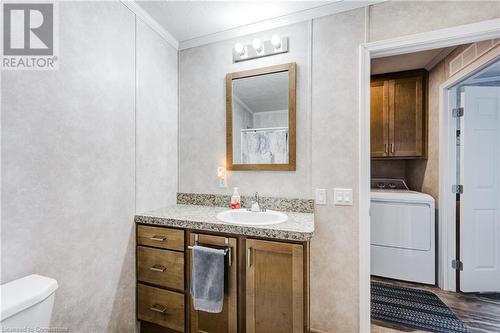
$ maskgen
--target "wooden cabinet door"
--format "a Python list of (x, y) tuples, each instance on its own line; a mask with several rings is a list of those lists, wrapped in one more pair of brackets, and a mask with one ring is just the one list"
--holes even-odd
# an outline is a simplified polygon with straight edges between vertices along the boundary
[(389, 137), (389, 96), (388, 81), (384, 80), (379, 80), (371, 82), (370, 99), (370, 107), (371, 111), (370, 120), (371, 150), (371, 157), (384, 157), (388, 155)]
[(389, 81), (389, 139), (390, 145), (389, 149), (391, 157), (424, 157), (424, 116), (423, 83), (423, 75), (399, 78)]
[[(191, 333), (237, 333), (237, 269), (238, 265), (236, 256), (237, 252), (237, 238), (228, 238), (228, 244), (232, 251), (228, 254), (232, 257), (226, 259), (226, 270), (227, 274), (225, 278), (225, 292), (223, 310), (221, 313), (209, 313), (200, 311), (196, 311), (192, 305), (192, 300), (190, 294), (189, 297), (191, 304)], [(226, 237), (220, 236), (198, 234), (198, 241), (200, 245), (225, 246), (224, 242)], [(195, 233), (190, 233), (190, 245), (194, 245), (195, 241)], [(190, 252), (189, 259), (189, 267), (191, 267), (192, 257)], [(190, 288), (187, 289), (189, 294)]]
[(283, 243), (251, 239), (246, 239), (247, 258), (246, 277), (246, 333), (292, 333), (305, 332), (304, 319), (304, 247), (299, 244)]

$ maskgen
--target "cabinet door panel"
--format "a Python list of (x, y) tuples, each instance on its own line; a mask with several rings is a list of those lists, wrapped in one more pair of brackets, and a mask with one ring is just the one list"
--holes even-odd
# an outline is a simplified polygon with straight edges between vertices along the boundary
[(289, 333), (304, 332), (304, 272), (303, 268), (304, 250), (302, 245), (249, 239), (246, 242), (247, 258), (246, 281), (246, 333), (253, 333)]
[(385, 157), (388, 153), (388, 147), (389, 141), (388, 137), (389, 131), (389, 115), (388, 106), (389, 104), (388, 81), (379, 80), (381, 81), (375, 81), (371, 83), (370, 100), (370, 106), (371, 110), (370, 121), (371, 147), (371, 157)]
[(395, 157), (423, 157), (424, 153), (423, 148), (423, 119), (424, 115), (423, 94), (422, 90), (423, 84), (423, 80), (422, 76), (402, 78), (390, 81), (389, 97), (390, 103), (390, 128), (389, 133), (390, 149), (390, 156)]
[[(221, 313), (209, 313), (201, 311), (195, 311), (191, 302), (191, 333), (236, 333), (237, 331), (237, 244), (237, 238), (228, 238), (231, 251), (231, 264), (229, 267), (229, 262), (226, 263), (227, 273), (225, 287), (225, 292), (223, 310)], [(225, 237), (209, 235), (198, 234), (200, 245), (224, 246)], [(190, 245), (194, 245), (195, 239), (195, 233), (190, 233)], [(190, 252), (190, 257), (189, 261), (191, 266), (192, 257)]]

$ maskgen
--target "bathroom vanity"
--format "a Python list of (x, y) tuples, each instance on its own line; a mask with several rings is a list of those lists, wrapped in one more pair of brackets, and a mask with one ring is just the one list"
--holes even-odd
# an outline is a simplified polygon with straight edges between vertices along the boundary
[[(217, 220), (216, 215), (228, 209), (196, 204), (179, 204), (146, 214), (137, 215), (135, 219), (137, 227), (137, 317), (141, 324), (141, 332), (204, 332), (208, 333), (241, 332), (309, 332), (309, 243), (314, 231), (314, 217), (311, 203), (302, 204), (287, 206), (293, 212), (287, 211), (288, 221), (272, 225), (237, 225)], [(219, 313), (208, 313), (194, 310), (191, 306), (190, 286), (191, 248), (194, 244), (226, 249), (225, 270), (225, 294), (223, 311)]]

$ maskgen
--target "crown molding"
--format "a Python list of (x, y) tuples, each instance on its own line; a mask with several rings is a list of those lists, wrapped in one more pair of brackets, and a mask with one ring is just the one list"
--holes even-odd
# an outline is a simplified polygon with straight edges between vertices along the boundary
[(267, 20), (224, 31), (219, 32), (179, 42), (179, 49), (182, 50), (204, 45), (243, 36), (292, 24), (338, 13), (364, 7), (385, 1), (387, 0), (359, 1), (351, 1), (339, 0), (329, 4), (293, 13), (272, 19)]
[(253, 115), (254, 113), (254, 111), (245, 103), (235, 94), (233, 94), (233, 100), (236, 102), (241, 106), (248, 112)]
[(134, 0), (121, 0), (121, 3), (136, 15), (140, 19), (152, 29), (156, 32), (168, 43), (177, 50), (179, 50), (179, 41), (175, 38), (148, 13)]

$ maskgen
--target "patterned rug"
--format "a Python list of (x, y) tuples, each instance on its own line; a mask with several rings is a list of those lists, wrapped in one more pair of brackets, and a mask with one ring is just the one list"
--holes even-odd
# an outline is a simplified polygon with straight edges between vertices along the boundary
[(470, 331), (456, 315), (432, 292), (397, 286), (371, 281), (371, 313), (372, 319), (384, 321), (416, 329), (433, 332), (446, 333), (470, 333)]

